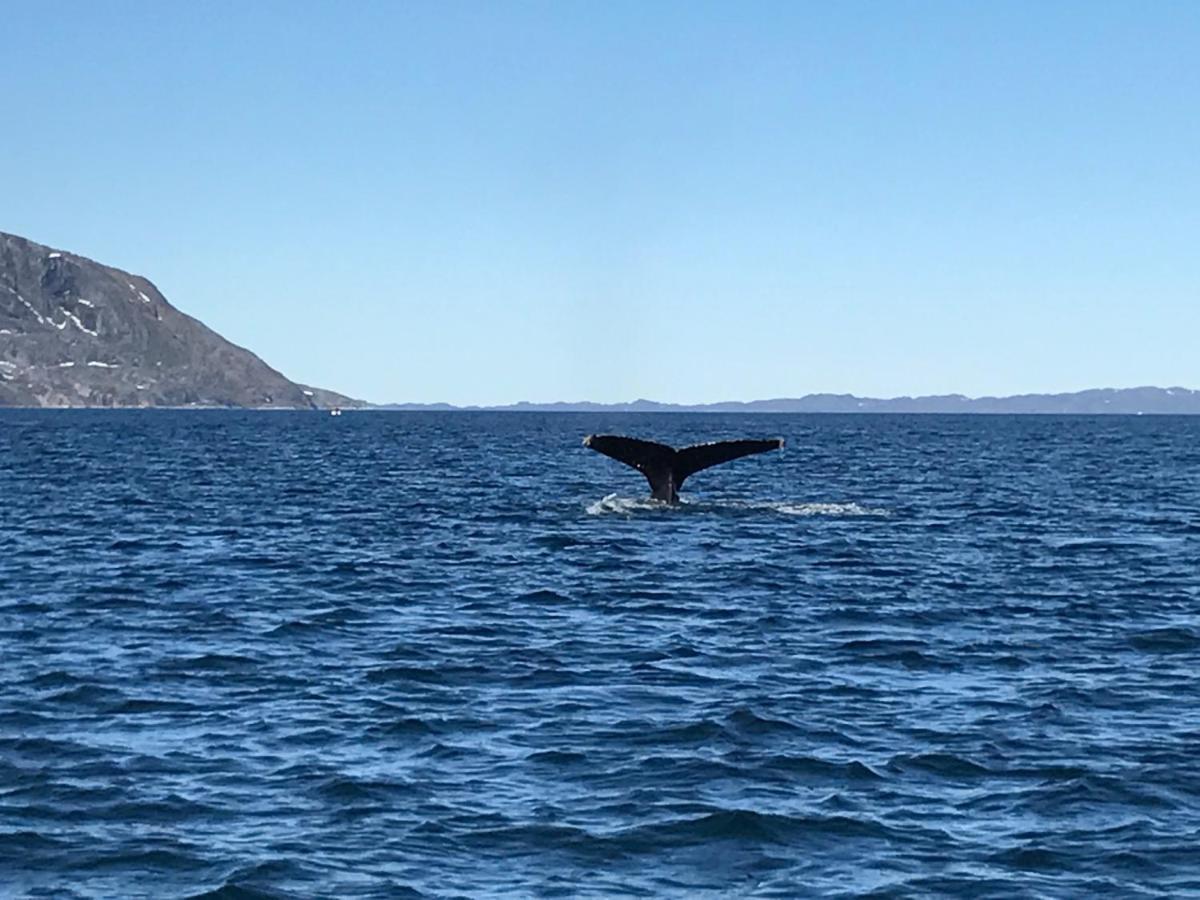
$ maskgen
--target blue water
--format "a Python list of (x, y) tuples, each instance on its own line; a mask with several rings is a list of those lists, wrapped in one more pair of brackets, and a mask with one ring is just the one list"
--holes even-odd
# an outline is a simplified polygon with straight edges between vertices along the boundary
[[(645, 415), (2, 411), (0, 419), (0, 893), (3, 897), (673, 897), (1182, 896), (1200, 889), (1200, 419)], [(788, 449), (704, 472), (687, 483), (681, 509), (646, 504), (640, 475), (579, 445), (593, 431), (630, 433), (678, 444), (732, 436), (786, 436)]]

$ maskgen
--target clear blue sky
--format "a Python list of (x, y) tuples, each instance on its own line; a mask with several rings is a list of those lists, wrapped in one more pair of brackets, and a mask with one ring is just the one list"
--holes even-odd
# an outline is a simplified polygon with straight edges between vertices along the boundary
[(0, 228), (150, 276), (172, 301), (294, 378), (378, 401), (500, 402), (555, 399), (704, 401), (792, 396), (812, 392), (985, 394), (1147, 384), (1200, 386), (1200, 2), (1170, 2), (618, 2), (23, 2), (0, 0), (0, 77), (4, 98)]

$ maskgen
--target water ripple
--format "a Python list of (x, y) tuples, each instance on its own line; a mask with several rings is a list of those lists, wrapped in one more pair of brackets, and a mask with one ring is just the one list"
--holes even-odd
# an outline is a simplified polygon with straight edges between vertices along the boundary
[[(1200, 420), (1160, 418), (524, 415), (0, 411), (0, 879), (0, 896), (217, 898), (584, 896), (700, 897), (1180, 896), (1200, 894), (1200, 709), (1194, 675), (1200, 668)], [(750, 434), (784, 434), (789, 450), (697, 474), (679, 508), (645, 500), (641, 476), (579, 448), (582, 433), (627, 431), (678, 444)]]

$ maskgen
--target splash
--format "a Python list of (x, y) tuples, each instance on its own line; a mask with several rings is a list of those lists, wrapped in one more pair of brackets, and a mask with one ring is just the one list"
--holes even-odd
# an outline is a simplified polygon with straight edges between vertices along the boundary
[(674, 506), (665, 502), (643, 497), (637, 498), (623, 497), (613, 493), (585, 507), (588, 515), (622, 514), (627, 516), (651, 512), (659, 514), (676, 513), (688, 514), (705, 513), (772, 513), (789, 516), (810, 517), (816, 516), (837, 517), (887, 517), (892, 514), (887, 510), (854, 503), (723, 500), (685, 500)]
[(606, 496), (588, 506), (586, 510), (589, 515), (619, 514), (630, 515), (641, 512), (669, 512), (674, 508), (666, 502), (647, 498), (638, 498), (622, 497), (614, 493)]

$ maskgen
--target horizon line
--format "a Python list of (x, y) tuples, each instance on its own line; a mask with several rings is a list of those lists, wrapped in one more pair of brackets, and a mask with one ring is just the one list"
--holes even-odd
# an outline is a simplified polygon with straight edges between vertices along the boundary
[(1099, 387), (1057, 391), (1031, 391), (1009, 394), (991, 394), (969, 395), (956, 392), (929, 394), (903, 394), (888, 396), (859, 395), (849, 392), (818, 391), (794, 395), (778, 395), (747, 400), (733, 399), (688, 402), (684, 401), (664, 401), (641, 397), (631, 399), (604, 401), (582, 399), (568, 400), (522, 400), (493, 403), (458, 403), (440, 400), (430, 401), (407, 400), (378, 402), (362, 401), (373, 407), (444, 407), (467, 410), (492, 410), (531, 406), (580, 406), (607, 407), (645, 405), (661, 407), (694, 408), (718, 406), (742, 406), (758, 404), (795, 402), (823, 399), (880, 403), (931, 401), (995, 402), (1036, 398), (1055, 399), (1107, 393), (1114, 394), (1148, 391), (1173, 396), (1177, 391), (1191, 395), (1200, 394), (1200, 390), (1179, 385), (1162, 386), (1144, 384), (1126, 387)]

